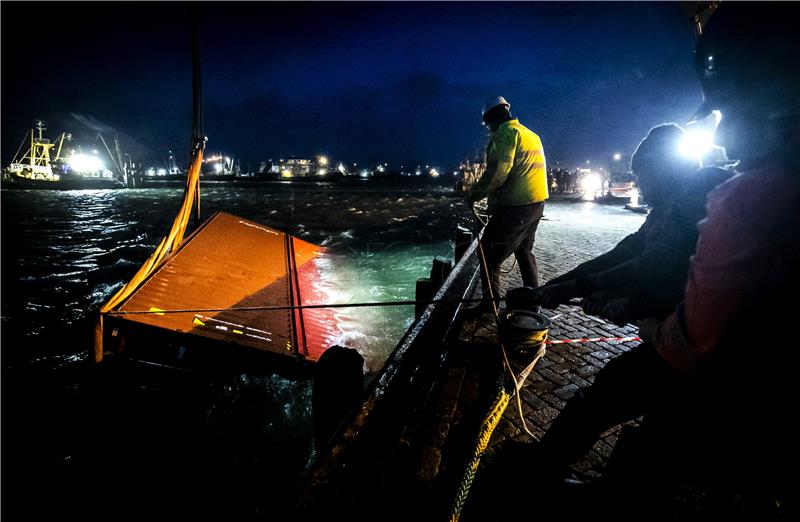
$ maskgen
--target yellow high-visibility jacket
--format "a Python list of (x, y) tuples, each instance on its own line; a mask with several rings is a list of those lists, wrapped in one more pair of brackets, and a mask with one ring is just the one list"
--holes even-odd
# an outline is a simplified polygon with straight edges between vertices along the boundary
[(503, 123), (492, 134), (487, 149), (487, 169), (472, 189), (475, 199), (479, 199), (488, 195), (490, 207), (501, 206), (518, 206), (543, 201), (548, 198), (548, 192), (546, 170), (546, 162), (542, 144), (538, 135), (519, 123), (518, 119), (513, 119)]

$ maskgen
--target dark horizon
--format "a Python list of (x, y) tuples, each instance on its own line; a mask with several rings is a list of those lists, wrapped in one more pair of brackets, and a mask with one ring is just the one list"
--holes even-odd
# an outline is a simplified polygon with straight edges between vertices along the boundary
[[(34, 119), (47, 120), (51, 139), (66, 130), (87, 146), (99, 131), (108, 139), (118, 133), (123, 149), (138, 161), (157, 163), (172, 149), (181, 165), (188, 159), (191, 118), (191, 14), (195, 6), (200, 12), (205, 122), (209, 151), (238, 156), (244, 167), (271, 158), (325, 154), (334, 159), (364, 164), (413, 162), (451, 168), (465, 157), (481, 153), (487, 138), (480, 124), (480, 108), (487, 97), (500, 93), (511, 102), (513, 115), (541, 136), (550, 166), (557, 161), (570, 168), (589, 159), (596, 165), (606, 164), (614, 153), (629, 154), (651, 126), (667, 121), (685, 122), (702, 99), (692, 68), (690, 19), (678, 3), (172, 3), (2, 3), (2, 43), (3, 165), (9, 163)], [(35, 39), (14, 24), (37, 19)]]

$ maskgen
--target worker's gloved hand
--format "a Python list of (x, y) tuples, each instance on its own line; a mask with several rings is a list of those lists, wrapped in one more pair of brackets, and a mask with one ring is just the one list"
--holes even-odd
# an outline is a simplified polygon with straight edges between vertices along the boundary
[(536, 289), (537, 297), (537, 303), (546, 308), (554, 309), (561, 304), (569, 302), (572, 298), (581, 296), (580, 291), (576, 280), (569, 280), (562, 283), (542, 286)]
[(581, 304), (583, 311), (588, 314), (602, 317), (609, 320), (618, 325), (623, 326), (632, 320), (630, 309), (630, 301), (627, 297), (623, 297), (616, 293), (612, 292), (595, 292), (584, 298)]

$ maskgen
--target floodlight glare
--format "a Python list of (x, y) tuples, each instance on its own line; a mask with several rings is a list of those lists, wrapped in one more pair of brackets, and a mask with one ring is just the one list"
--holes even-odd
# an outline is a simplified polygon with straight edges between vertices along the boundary
[(686, 132), (679, 143), (679, 148), (678, 152), (683, 156), (689, 158), (700, 158), (710, 151), (713, 145), (713, 133), (705, 130), (697, 129), (691, 129)]

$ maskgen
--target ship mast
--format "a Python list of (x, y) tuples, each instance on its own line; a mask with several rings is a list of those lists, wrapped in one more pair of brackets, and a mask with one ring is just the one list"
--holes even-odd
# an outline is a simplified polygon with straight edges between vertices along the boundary
[(61, 159), (61, 153), (65, 139), (68, 141), (72, 140), (71, 139), (71, 134), (65, 133), (67, 132), (62, 132), (62, 133), (59, 139), (59, 143), (55, 159), (57, 161)]
[(46, 130), (46, 125), (44, 121), (42, 120), (35, 120), (35, 129), (38, 130), (38, 137), (39, 141), (43, 141), (43, 131)]
[(117, 157), (117, 164), (120, 171), (122, 175), (122, 180), (125, 187), (129, 187), (128, 186), (127, 165), (123, 161), (120, 147), (119, 138), (116, 134), (114, 138), (115, 144), (115, 150)]
[[(46, 130), (46, 123), (42, 120), (35, 120), (34, 127), (31, 131), (30, 165), (33, 178), (42, 175), (45, 179), (52, 177), (52, 173), (50, 169), (50, 149), (55, 146), (43, 137), (43, 131)], [(38, 130), (38, 137), (34, 134)]]
[[(103, 342), (104, 334), (104, 316), (119, 306), (138, 289), (163, 260), (174, 253), (181, 246), (195, 203), (195, 197), (199, 197), (199, 179), (203, 158), (203, 153), (206, 140), (202, 132), (202, 107), (199, 89), (200, 82), (198, 24), (196, 17), (193, 29), (194, 36), (193, 105), (194, 112), (193, 116), (192, 135), (193, 142), (191, 163), (188, 170), (183, 202), (168, 234), (164, 237), (148, 260), (144, 263), (130, 281), (109, 299), (101, 308), (95, 330), (94, 357), (95, 362), (101, 362), (104, 356)], [(199, 203), (197, 207), (199, 219)]]
[[(192, 34), (193, 54), (193, 111), (192, 134), (192, 157), (195, 158), (195, 152), (199, 150), (201, 158), (206, 141), (203, 131), (203, 115), (202, 92), (201, 74), (199, 26), (200, 22), (199, 12), (196, 8), (193, 14)], [(198, 180), (196, 187), (196, 213), (195, 217), (197, 226), (200, 222), (200, 185)]]

